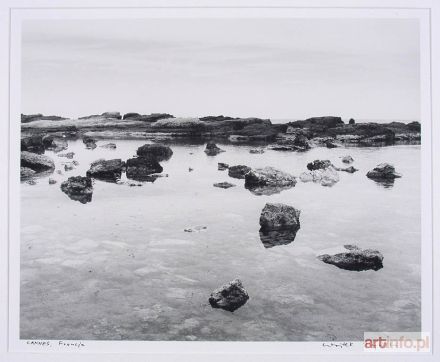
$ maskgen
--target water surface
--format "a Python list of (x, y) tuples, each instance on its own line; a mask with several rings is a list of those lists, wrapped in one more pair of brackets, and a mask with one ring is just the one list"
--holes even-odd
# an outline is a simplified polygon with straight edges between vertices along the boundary
[[(86, 150), (82, 141), (69, 141), (69, 151), (73, 151), (79, 166), (74, 170), (65, 172), (61, 163), (69, 160), (48, 152), (63, 173), (50, 175), (59, 182), (49, 186), (47, 177), (38, 179), (36, 185), (21, 184), (21, 339), (170, 340), (309, 341), (363, 339), (363, 331), (420, 331), (420, 146), (397, 146), (378, 148), (316, 148), (304, 153), (268, 151), (263, 154), (250, 154), (247, 146), (219, 145), (227, 151), (215, 157), (205, 156), (203, 145), (171, 145), (175, 155), (168, 161), (162, 162), (166, 176), (138, 187), (95, 181), (92, 203), (82, 204), (72, 200), (60, 190), (60, 183), (69, 176), (84, 175), (92, 161), (101, 158), (130, 158), (145, 141), (133, 140), (116, 140), (117, 150), (100, 149)], [(354, 166), (361, 171), (354, 174), (340, 173), (340, 182), (331, 187), (299, 182), (295, 187), (270, 196), (256, 196), (244, 188), (244, 180), (228, 178), (227, 171), (217, 171), (217, 161), (254, 167), (272, 166), (298, 176), (313, 159), (329, 159), (337, 166), (343, 166), (340, 157), (348, 154), (355, 159)], [(266, 202), (283, 202), (301, 210), (301, 227), (292, 243), (265, 249), (259, 234), (259, 215)], [(384, 256), (384, 269), (359, 272), (343, 270), (318, 260), (317, 255), (339, 248), (346, 243), (379, 250)], [(250, 296), (249, 302), (233, 313), (210, 307), (208, 300), (211, 291), (234, 278), (241, 279)], [(403, 177), (387, 187), (367, 178), (365, 173), (381, 162), (392, 162)], [(230, 181), (238, 186), (227, 189), (215, 188), (213, 182)], [(206, 231), (187, 233), (184, 228), (206, 225)], [(98, 141), (99, 146), (110, 141)]]

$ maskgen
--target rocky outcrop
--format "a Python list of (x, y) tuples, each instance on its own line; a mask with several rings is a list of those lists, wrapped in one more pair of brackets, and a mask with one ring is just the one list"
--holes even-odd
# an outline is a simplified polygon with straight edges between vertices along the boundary
[(253, 193), (259, 195), (270, 195), (278, 193), (284, 190), (295, 186), (296, 182), (296, 178), (288, 173), (278, 170), (272, 167), (267, 167), (263, 168), (252, 169), (245, 174), (245, 188), (249, 190)]
[(383, 268), (383, 261), (384, 257), (380, 252), (376, 250), (368, 249), (362, 250), (356, 246), (350, 245), (343, 246), (349, 251), (332, 255), (326, 254), (318, 256), (318, 260), (319, 259), (328, 264), (334, 265), (342, 269), (354, 271), (374, 270), (376, 271)]
[(214, 183), (213, 186), (216, 187), (226, 189), (231, 187), (235, 187), (237, 185), (227, 182), (221, 182), (219, 183)]
[(229, 167), (229, 165), (228, 164), (219, 162), (218, 165), (218, 170), (223, 171), (223, 170), (227, 170)]
[(60, 152), (67, 149), (68, 147), (68, 142), (66, 141), (67, 140), (54, 138), (51, 143), (50, 146), (47, 147), (47, 149), (51, 150), (56, 153)]
[(21, 114), (21, 123), (27, 123), (40, 120), (45, 120), (58, 121), (65, 120), (66, 118), (58, 116), (53, 116), (55, 115), (49, 116), (45, 116), (42, 114), (37, 114), (27, 115)]
[(223, 309), (227, 311), (233, 312), (244, 305), (248, 300), (249, 296), (242, 283), (239, 279), (235, 279), (228, 283), (213, 291), (210, 296), (208, 301), (213, 308), (219, 308)]
[(371, 179), (378, 180), (395, 180), (393, 179), (398, 178), (402, 177), (400, 173), (395, 172), (395, 169), (393, 165), (386, 163), (382, 163), (378, 165), (374, 168), (374, 169), (368, 172), (366, 176)]
[(354, 160), (350, 155), (346, 155), (348, 156), (343, 156), (342, 158), (342, 162), (345, 163), (349, 164), (355, 161)]
[(219, 121), (223, 121), (232, 120), (236, 118), (220, 115), (218, 116), (210, 116), (200, 117), (200, 120), (206, 122)]
[(124, 166), (124, 162), (120, 159), (115, 159), (107, 160), (101, 159), (93, 162), (90, 168), (86, 173), (87, 177), (99, 179), (107, 181), (115, 182), (120, 179)]
[(331, 166), (333, 166), (331, 162), (328, 160), (314, 160), (314, 161), (307, 164), (307, 169), (312, 170), (325, 169)]
[(36, 171), (33, 170), (27, 167), (20, 167), (20, 176), (21, 180), (26, 180), (30, 178), (35, 175)]
[(80, 202), (84, 204), (88, 202), (92, 201), (93, 188), (92, 179), (88, 177), (77, 176), (73, 176), (68, 178), (68, 180), (61, 183), (61, 190), (68, 195), (70, 199)]
[(50, 170), (54, 170), (55, 166), (54, 161), (49, 157), (45, 155), (41, 155), (25, 151), (21, 151), (21, 166), (31, 169), (37, 172), (45, 171)]
[(210, 141), (209, 141), (206, 146), (205, 150), (203, 151), (209, 156), (214, 156), (222, 152), (224, 152), (226, 151), (222, 149), (217, 146), (214, 142)]
[(105, 118), (109, 118), (122, 119), (122, 117), (120, 113), (121, 112), (103, 112), (101, 116)]
[(279, 203), (266, 203), (266, 204), (261, 213), (259, 222), (261, 227), (260, 230), (260, 238), (265, 248), (269, 248), (280, 245), (284, 245), (293, 242), (300, 227), (300, 211), (291, 206)]
[(173, 152), (170, 147), (160, 144), (145, 144), (137, 149), (137, 155), (141, 157), (150, 157), (155, 158), (158, 162), (170, 159), (173, 154)]
[(243, 165), (238, 165), (234, 166), (230, 166), (228, 170), (228, 175), (233, 178), (242, 179), (244, 179), (246, 174), (251, 170), (251, 168), (247, 166)]
[(90, 137), (85, 137), (84, 139), (83, 137), (83, 142), (85, 145), (87, 150), (88, 149), (92, 149), (92, 150), (96, 148), (97, 147), (96, 142), (96, 140)]
[(151, 123), (155, 122), (161, 119), (166, 119), (175, 118), (173, 115), (165, 113), (154, 113), (147, 115), (142, 115), (138, 113), (126, 113), (128, 114), (124, 114), (123, 119), (126, 120), (133, 120)]
[(329, 148), (336, 148), (341, 146), (333, 140), (327, 140), (325, 143), (326, 147)]
[(25, 137), (21, 139), (21, 151), (26, 151), (41, 154), (43, 154), (45, 150), (45, 145), (44, 145), (42, 136), (38, 135), (32, 135), (34, 136)]
[(349, 125), (354, 125), (355, 124), (355, 120), (352, 118), (350, 118), (349, 123)]
[(131, 158), (126, 161), (126, 172), (127, 178), (132, 179), (138, 181), (152, 181), (152, 175), (157, 173), (161, 173), (163, 170), (162, 166), (159, 163), (156, 158), (152, 157), (138, 157), (136, 158)]
[(290, 136), (284, 136), (278, 139), (276, 144), (269, 147), (271, 150), (282, 151), (305, 151), (311, 148), (310, 142), (306, 136), (301, 132), (295, 134)]

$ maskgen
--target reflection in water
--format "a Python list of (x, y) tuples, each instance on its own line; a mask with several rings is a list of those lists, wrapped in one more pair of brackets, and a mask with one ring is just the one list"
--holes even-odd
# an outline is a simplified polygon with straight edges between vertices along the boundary
[(281, 193), (282, 191), (287, 190), (295, 186), (293, 183), (292, 185), (286, 186), (245, 186), (249, 191), (255, 195), (261, 196), (264, 195), (268, 196)]
[(71, 200), (78, 201), (83, 204), (85, 204), (92, 201), (92, 194), (70, 194), (66, 192), (65, 192)]
[(297, 233), (299, 229), (299, 227), (293, 228), (274, 230), (269, 231), (260, 229), (259, 236), (260, 234), (260, 239), (263, 244), (265, 248), (271, 248), (275, 246), (284, 245), (292, 243), (295, 239)]
[(380, 187), (386, 188), (388, 189), (393, 187), (394, 185), (395, 179), (374, 179), (375, 183)]

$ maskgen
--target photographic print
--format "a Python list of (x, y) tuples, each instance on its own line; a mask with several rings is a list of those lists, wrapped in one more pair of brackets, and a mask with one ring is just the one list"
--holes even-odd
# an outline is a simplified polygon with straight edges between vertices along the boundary
[(24, 19), (21, 25), (20, 268), (19, 338), (26, 340), (157, 341), (251, 341), (282, 342), (363, 341), (365, 331), (421, 332), (421, 227), (421, 146), (424, 141), (421, 112), (420, 25), (418, 18), (161, 17), (141, 18)]

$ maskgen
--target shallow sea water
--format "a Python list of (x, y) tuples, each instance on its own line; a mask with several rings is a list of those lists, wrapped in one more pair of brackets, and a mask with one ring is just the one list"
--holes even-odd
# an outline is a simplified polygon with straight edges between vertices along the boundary
[[(377, 148), (316, 148), (304, 153), (267, 151), (263, 154), (250, 154), (247, 146), (219, 145), (227, 151), (214, 157), (205, 156), (204, 145), (171, 145), (174, 154), (170, 160), (161, 163), (167, 176), (137, 188), (95, 180), (92, 203), (83, 204), (72, 200), (60, 190), (60, 183), (69, 176), (84, 175), (92, 161), (102, 158), (130, 158), (145, 141), (137, 140), (116, 140), (117, 150), (99, 148), (107, 141), (99, 141), (96, 150), (87, 150), (81, 141), (69, 141), (69, 150), (74, 152), (79, 165), (75, 170), (65, 172), (61, 163), (69, 160), (48, 152), (64, 175), (51, 174), (59, 183), (49, 186), (47, 177), (38, 179), (36, 185), (21, 184), (21, 290), (20, 335), (24, 339), (143, 340), (294, 341), (361, 340), (365, 331), (420, 331), (420, 245), (421, 241), (420, 180), (420, 146), (393, 146)], [(337, 166), (343, 167), (340, 157), (348, 154), (352, 156), (359, 171), (354, 174), (340, 173), (340, 181), (332, 187), (298, 181), (295, 187), (270, 196), (256, 196), (244, 188), (244, 180), (231, 179), (225, 171), (217, 171), (217, 163), (244, 164), (253, 167), (272, 166), (298, 176), (306, 169), (306, 164), (316, 159), (329, 159)], [(291, 244), (265, 248), (259, 237), (259, 215), (266, 202), (283, 202), (301, 210), (301, 227)], [(347, 271), (322, 262), (315, 256), (341, 248), (346, 243), (379, 250), (384, 256), (384, 268), (377, 271)], [(234, 278), (240, 278), (250, 297), (247, 303), (233, 313), (210, 307), (208, 300), (211, 291)], [(391, 162), (403, 176), (389, 188), (365, 177), (366, 172), (381, 162)], [(213, 187), (214, 182), (230, 181), (238, 186), (227, 189)], [(192, 233), (184, 232), (185, 227), (206, 226), (206, 230)]]

